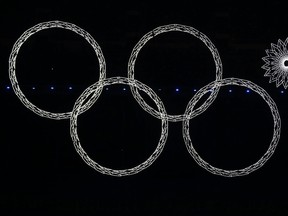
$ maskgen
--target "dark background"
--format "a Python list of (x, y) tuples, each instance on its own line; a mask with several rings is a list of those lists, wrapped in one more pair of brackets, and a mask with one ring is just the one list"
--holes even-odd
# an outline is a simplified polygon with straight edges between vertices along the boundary
[[(80, 215), (102, 213), (148, 215), (169, 213), (180, 215), (212, 215), (216, 214), (243, 215), (288, 215), (287, 198), (287, 134), (287, 91), (282, 87), (276, 88), (275, 83), (269, 84), (269, 78), (263, 76), (265, 71), (261, 67), (264, 63), (261, 58), (266, 55), (265, 50), (279, 39), (285, 40), (288, 35), (287, 24), (287, 3), (279, 1), (262, 2), (257, 4), (250, 2), (224, 2), (168, 1), (164, 3), (140, 1), (130, 3), (102, 1), (52, 2), (32, 4), (24, 3), (1, 3), (0, 26), (0, 59), (1, 132), (1, 215), (32, 213), (43, 215)], [(86, 165), (74, 149), (69, 132), (69, 120), (56, 121), (39, 117), (23, 106), (12, 90), (7, 88), (10, 84), (8, 73), (8, 58), (14, 43), (25, 30), (41, 22), (51, 20), (60, 20), (73, 23), (84, 29), (93, 36), (102, 49), (107, 65), (106, 77), (127, 76), (127, 65), (132, 49), (144, 34), (161, 25), (176, 23), (192, 26), (207, 35), (218, 49), (223, 65), (223, 77), (236, 77), (250, 80), (265, 89), (277, 104), (282, 122), (281, 138), (274, 154), (263, 167), (247, 176), (230, 178), (213, 175), (200, 167), (187, 152), (182, 136), (182, 122), (169, 123), (169, 135), (163, 152), (151, 167), (136, 175), (120, 178), (102, 175)], [(17, 77), (22, 90), (30, 101), (43, 109), (55, 112), (70, 111), (78, 96), (91, 84), (98, 80), (99, 66), (93, 49), (84, 39), (70, 31), (58, 29), (49, 29), (35, 34), (24, 43), (17, 58)], [(227, 169), (239, 169), (256, 162), (266, 151), (272, 138), (273, 120), (268, 106), (260, 96), (253, 92), (247, 93), (245, 88), (234, 86), (222, 87), (215, 101), (205, 113), (190, 121), (190, 134), (194, 145), (201, 157), (216, 167)], [(104, 89), (96, 104), (88, 111), (79, 117), (79, 134), (82, 146), (93, 159), (104, 166), (116, 169), (130, 168), (144, 161), (155, 150), (161, 131), (161, 122), (143, 111), (132, 96), (128, 86), (114, 85)], [(135, 78), (151, 87), (161, 98), (168, 113), (175, 114), (184, 113), (187, 104), (197, 90), (215, 79), (215, 67), (212, 56), (201, 41), (188, 34), (176, 32), (159, 35), (147, 43), (140, 52), (135, 67)]]

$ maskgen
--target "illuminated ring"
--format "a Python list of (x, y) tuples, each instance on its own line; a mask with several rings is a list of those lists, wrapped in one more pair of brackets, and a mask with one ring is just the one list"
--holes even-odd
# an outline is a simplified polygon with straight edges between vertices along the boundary
[[(141, 49), (149, 40), (162, 33), (174, 31), (178, 31), (188, 33), (200, 39), (208, 48), (212, 54), (216, 67), (216, 80), (222, 80), (222, 65), (220, 57), (218, 51), (214, 45), (206, 35), (200, 32), (192, 27), (178, 24), (169, 24), (171, 25), (166, 25), (158, 27), (144, 35), (136, 45), (133, 49), (128, 63), (128, 78), (134, 79), (134, 73), (135, 62), (139, 53)], [(135, 87), (131, 86), (132, 93), (135, 98), (142, 108), (144, 108), (152, 115), (160, 119), (163, 114), (157, 111), (151, 107), (143, 100), (138, 91)], [(220, 88), (217, 88), (209, 97), (203, 104), (203, 105), (196, 109), (197, 115), (205, 111), (204, 106), (209, 105), (213, 102), (217, 95)], [(182, 121), (186, 118), (184, 114), (180, 115), (171, 115), (167, 114), (168, 120), (174, 122), (178, 121)]]
[[(210, 172), (214, 174), (223, 176), (228, 177), (233, 177), (246, 175), (258, 169), (264, 165), (274, 152), (280, 138), (281, 124), (280, 116), (276, 104), (266, 91), (262, 88), (258, 86), (250, 81), (245, 80), (236, 78), (228, 78), (218, 81), (214, 81), (200, 89), (189, 102), (186, 108), (185, 114), (187, 117), (183, 122), (183, 137), (188, 151), (196, 162), (203, 168)], [(202, 159), (196, 151), (193, 146), (189, 133), (189, 119), (194, 115), (193, 110), (194, 107), (201, 98), (203, 96), (208, 92), (212, 90), (213, 91), (216, 85), (219, 87), (229, 85), (234, 85), (246, 87), (254, 91), (260, 95), (265, 101), (269, 105), (273, 118), (274, 126), (273, 137), (271, 141), (268, 149), (264, 155), (255, 163), (243, 169), (233, 170), (226, 170), (214, 167)]]
[[(162, 151), (166, 142), (168, 134), (168, 119), (164, 117), (166, 116), (166, 112), (163, 104), (159, 98), (151, 88), (144, 84), (134, 79), (130, 79), (125, 77), (112, 77), (97, 82), (86, 89), (80, 96), (75, 103), (72, 113), (70, 121), (70, 131), (71, 137), (73, 141), (74, 146), (77, 152), (86, 163), (93, 168), (99, 172), (103, 174), (120, 177), (135, 174), (149, 167), (158, 157)], [(79, 138), (77, 132), (77, 118), (80, 112), (83, 103), (91, 94), (100, 96), (100, 90), (105, 86), (112, 85), (114, 84), (124, 84), (138, 88), (143, 91), (150, 96), (157, 106), (160, 112), (163, 113), (163, 117), (161, 118), (162, 124), (162, 129), (161, 136), (156, 149), (148, 159), (139, 165), (135, 167), (127, 169), (119, 170), (112, 169), (104, 167), (92, 160), (84, 150), (81, 146)]]
[[(16, 58), (20, 49), (23, 44), (29, 37), (38, 32), (45, 29), (54, 28), (61, 28), (65, 29), (70, 30), (81, 36), (86, 39), (93, 48), (97, 56), (99, 63), (99, 69), (100, 71), (99, 80), (105, 79), (106, 75), (106, 69), (105, 60), (100, 47), (90, 34), (84, 30), (74, 24), (60, 21), (50, 21), (48, 22), (43, 22), (36, 25), (25, 31), (15, 43), (12, 49), (9, 59), (9, 77), (12, 84), (13, 89), (15, 93), (23, 104), (29, 109), (38, 115), (44, 117), (57, 120), (62, 119), (67, 119), (71, 117), (71, 112), (59, 113), (52, 113), (41, 109), (36, 106), (29, 101), (21, 90), (18, 83), (16, 76)], [(93, 96), (81, 109), (81, 113), (84, 112), (92, 106), (95, 99)]]

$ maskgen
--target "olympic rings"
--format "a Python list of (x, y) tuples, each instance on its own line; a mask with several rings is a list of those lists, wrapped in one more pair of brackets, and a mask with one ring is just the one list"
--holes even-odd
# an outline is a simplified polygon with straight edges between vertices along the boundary
[[(25, 31), (15, 43), (12, 49), (9, 59), (9, 77), (12, 84), (13, 89), (15, 93), (23, 104), (26, 107), (38, 115), (44, 117), (57, 120), (70, 118), (72, 112), (58, 113), (52, 113), (41, 109), (36, 106), (29, 101), (21, 90), (18, 83), (16, 76), (16, 59), (19, 51), (24, 42), (31, 36), (36, 33), (42, 30), (52, 28), (61, 28), (65, 29), (70, 30), (81, 36), (86, 39), (93, 48), (94, 49), (99, 62), (99, 67), (100, 71), (99, 80), (105, 79), (106, 75), (106, 67), (105, 60), (100, 47), (91, 35), (87, 32), (74, 24), (60, 21), (50, 21), (48, 22), (43, 22), (36, 25)], [(89, 109), (93, 104), (95, 98), (93, 96), (86, 105), (82, 107), (81, 112), (82, 113)]]
[[(135, 75), (134, 69), (136, 60), (139, 53), (141, 49), (149, 40), (162, 33), (174, 31), (178, 31), (188, 33), (200, 39), (208, 48), (212, 54), (215, 63), (216, 69), (216, 81), (221, 80), (222, 78), (222, 69), (223, 69), (220, 57), (218, 51), (214, 45), (206, 35), (200, 32), (192, 27), (178, 24), (173, 24), (169, 25), (166, 25), (158, 27), (144, 35), (136, 45), (133, 49), (129, 59), (128, 66), (128, 77), (134, 79), (134, 73)], [(161, 118), (162, 114), (156, 111), (143, 100), (137, 100), (142, 98), (136, 89), (132, 86), (131, 89), (134, 97), (143, 109), (147, 110), (150, 114), (157, 118)], [(216, 88), (206, 101), (199, 107), (195, 111), (198, 115), (206, 110), (202, 108), (209, 106), (214, 100), (217, 96), (219, 89), (220, 88)], [(167, 115), (169, 121), (175, 122), (182, 121), (186, 118), (183, 113), (182, 115)]]
[[(105, 60), (100, 47), (89, 33), (75, 25), (70, 23), (59, 21), (49, 21), (40, 23), (25, 31), (16, 42), (13, 47), (9, 59), (9, 77), (14, 91), (22, 103), (28, 108), (39, 116), (57, 120), (70, 118), (70, 134), (75, 148), (77, 152), (86, 163), (100, 173), (115, 176), (124, 176), (136, 174), (150, 166), (160, 155), (165, 145), (168, 135), (168, 121), (172, 122), (183, 121), (183, 136), (186, 148), (197, 164), (213, 174), (220, 175), (226, 177), (233, 177), (247, 175), (263, 166), (273, 154), (280, 139), (281, 125), (281, 119), (276, 104), (265, 90), (250, 81), (236, 78), (230, 78), (222, 79), (222, 63), (217, 49), (207, 36), (192, 27), (176, 24), (161, 26), (149, 32), (143, 36), (133, 49), (128, 64), (128, 77), (116, 77), (106, 78), (106, 67)], [(100, 73), (98, 81), (86, 89), (77, 99), (71, 112), (61, 113), (53, 113), (46, 111), (40, 109), (29, 101), (20, 89), (16, 77), (16, 58), (23, 43), (31, 36), (39, 31), (50, 28), (61, 28), (70, 30), (85, 38), (94, 49), (99, 62)], [(193, 147), (189, 132), (189, 121), (193, 118), (202, 113), (211, 105), (216, 98), (220, 88), (226, 85), (235, 85), (247, 87), (259, 94), (269, 106), (274, 120), (273, 138), (266, 153), (255, 163), (243, 169), (235, 170), (225, 170), (214, 167), (202, 159)], [(77, 121), (78, 115), (88, 110), (96, 102), (100, 95), (104, 86), (112, 85), (115, 84), (122, 84), (129, 85), (133, 96), (141, 107), (147, 112), (153, 116), (161, 120), (161, 135), (156, 149), (148, 159), (136, 167), (121, 170), (117, 170), (104, 167), (92, 160), (81, 146), (77, 131)], [(200, 39), (208, 48), (212, 54), (216, 67), (216, 80), (201, 88), (188, 103), (184, 114), (180, 115), (168, 115), (161, 100), (152, 89), (134, 78), (134, 67), (138, 54), (143, 46), (151, 39), (157, 35), (172, 31), (178, 31), (188, 33)], [(158, 111), (149, 106), (139, 94), (138, 89), (145, 92), (156, 104)], [(195, 109), (194, 108), (198, 101), (212, 88), (211, 94), (201, 106)]]
[[(70, 123), (70, 132), (75, 148), (77, 152), (87, 164), (93, 168), (101, 173), (110, 175), (115, 176), (123, 176), (132, 175), (137, 173), (145, 169), (151, 165), (158, 157), (162, 151), (166, 142), (168, 134), (168, 120), (165, 116), (166, 112), (163, 104), (153, 90), (146, 85), (136, 80), (123, 77), (112, 77), (97, 82), (92, 85), (85, 90), (76, 101), (72, 113)], [(143, 91), (150, 96), (157, 106), (159, 110), (164, 115), (161, 119), (162, 123), (162, 130), (159, 142), (156, 149), (148, 159), (136, 167), (122, 170), (116, 170), (104, 167), (92, 160), (81, 146), (79, 138), (77, 134), (77, 117), (80, 112), (83, 103), (92, 93), (98, 97), (102, 92), (98, 90), (108, 85), (112, 85), (115, 84), (124, 84), (135, 87)]]
[[(189, 102), (186, 109), (185, 114), (187, 117), (183, 122), (183, 137), (188, 151), (196, 162), (199, 165), (208, 171), (214, 174), (229, 177), (233, 177), (237, 176), (246, 175), (258, 169), (264, 165), (274, 152), (280, 138), (281, 124), (280, 116), (276, 105), (272, 98), (268, 94), (264, 89), (258, 86), (250, 81), (245, 80), (236, 78), (229, 78), (221, 80), (212, 82), (200, 89)], [(212, 89), (212, 92), (215, 85), (218, 86), (234, 85), (246, 87), (254, 91), (260, 95), (265, 101), (269, 106), (273, 117), (274, 125), (273, 137), (271, 141), (268, 149), (264, 155), (255, 163), (243, 169), (235, 170), (227, 170), (221, 169), (214, 167), (207, 162), (202, 159), (196, 151), (193, 146), (189, 133), (189, 123), (190, 115), (196, 115), (192, 112), (193, 108), (196, 104), (201, 98), (203, 96)]]

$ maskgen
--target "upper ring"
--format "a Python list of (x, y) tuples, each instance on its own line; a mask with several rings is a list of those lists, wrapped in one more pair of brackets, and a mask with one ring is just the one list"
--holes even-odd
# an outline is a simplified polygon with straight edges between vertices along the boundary
[[(71, 116), (71, 112), (57, 113), (53, 113), (43, 110), (39, 108), (28, 100), (23, 93), (20, 88), (16, 76), (16, 59), (19, 51), (24, 42), (31, 36), (36, 33), (42, 30), (52, 28), (61, 28), (65, 29), (70, 30), (81, 36), (88, 41), (88, 42), (93, 48), (95, 52), (99, 62), (99, 69), (100, 71), (99, 80), (102, 80), (106, 78), (106, 66), (104, 57), (100, 47), (91, 35), (87, 32), (74, 24), (61, 21), (49, 21), (47, 22), (43, 22), (36, 25), (32, 27), (25, 31), (15, 43), (12, 49), (9, 59), (9, 77), (12, 84), (13, 89), (15, 93), (23, 104), (29, 109), (38, 115), (42, 117), (59, 120), (60, 119), (69, 119)], [(81, 113), (85, 112), (88, 109), (92, 106), (95, 100), (93, 98), (90, 100), (81, 108)]]
[[(139, 53), (141, 49), (149, 40), (158, 35), (162, 33), (174, 31), (178, 31), (188, 33), (200, 39), (208, 48), (211, 52), (216, 66), (216, 81), (222, 80), (222, 65), (220, 57), (218, 51), (214, 45), (206, 35), (200, 32), (192, 27), (184, 25), (176, 24), (169, 24), (171, 25), (166, 25), (158, 27), (149, 32), (143, 36), (133, 49), (128, 63), (128, 78), (134, 79), (134, 73), (135, 62)], [(153, 108), (146, 103), (141, 96), (138, 91), (134, 86), (131, 86), (131, 90), (134, 97), (143, 109), (144, 108), (149, 113), (155, 117), (159, 118), (163, 118), (163, 114)], [(218, 93), (220, 87), (217, 86), (206, 101), (199, 107), (194, 111), (198, 115), (206, 110), (202, 108), (209, 106), (215, 99)], [(168, 120), (173, 122), (186, 120), (184, 119), (188, 118), (183, 114), (179, 115), (171, 115), (167, 114)]]

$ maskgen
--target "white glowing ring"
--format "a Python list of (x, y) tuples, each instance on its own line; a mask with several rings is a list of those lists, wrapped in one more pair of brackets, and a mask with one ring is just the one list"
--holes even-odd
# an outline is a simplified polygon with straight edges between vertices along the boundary
[[(80, 96), (75, 103), (72, 113), (70, 121), (70, 132), (73, 142), (75, 148), (77, 152), (86, 163), (93, 168), (99, 172), (103, 174), (114, 176), (123, 176), (132, 175), (137, 173), (149, 167), (158, 157), (162, 151), (166, 142), (168, 134), (168, 120), (169, 119), (165, 118), (166, 112), (163, 104), (159, 98), (151, 88), (144, 84), (134, 79), (129, 79), (125, 77), (112, 77), (97, 82), (86, 89)], [(100, 94), (99, 88), (100, 90), (105, 86), (112, 85), (115, 84), (124, 84), (138, 88), (145, 93), (150, 96), (157, 106), (160, 112), (163, 113), (163, 117), (161, 118), (162, 124), (162, 130), (159, 142), (156, 149), (148, 159), (139, 165), (135, 167), (127, 169), (119, 170), (112, 169), (104, 167), (92, 160), (81, 146), (79, 138), (77, 132), (77, 118), (80, 112), (82, 106), (84, 102), (91, 94), (96, 95), (97, 99)]]
[[(174, 31), (178, 31), (188, 33), (200, 39), (208, 48), (212, 54), (216, 67), (216, 81), (222, 79), (222, 65), (220, 57), (218, 52), (215, 46), (206, 35), (200, 32), (192, 27), (178, 24), (169, 24), (171, 25), (166, 25), (158, 27), (144, 35), (136, 45), (133, 49), (128, 63), (128, 78), (134, 79), (134, 73), (135, 62), (139, 53), (141, 49), (149, 40), (162, 33)], [(144, 108), (152, 115), (160, 119), (163, 114), (157, 111), (151, 107), (143, 100), (137, 100), (142, 98), (137, 90), (132, 85), (132, 93), (135, 98), (142, 108)], [(206, 110), (202, 108), (208, 103), (211, 104), (216, 97), (218, 93), (219, 89), (217, 88), (201, 106), (194, 111), (200, 114)], [(174, 122), (178, 121), (182, 121), (186, 118), (184, 114), (180, 115), (171, 115), (167, 114), (168, 120)]]
[[(13, 89), (15, 93), (23, 104), (29, 109), (40, 116), (52, 119), (67, 119), (71, 117), (71, 112), (59, 113), (52, 113), (41, 109), (36, 106), (29, 101), (21, 90), (18, 83), (16, 76), (16, 59), (19, 51), (24, 42), (31, 36), (36, 33), (42, 30), (52, 28), (61, 28), (65, 29), (70, 30), (81, 36), (86, 39), (93, 48), (95, 52), (99, 62), (99, 69), (100, 71), (99, 80), (105, 79), (106, 75), (106, 67), (105, 60), (100, 47), (91, 35), (87, 32), (74, 24), (60, 21), (50, 21), (48, 22), (43, 22), (36, 25), (25, 31), (15, 43), (12, 49), (9, 59), (9, 77), (12, 84)], [(93, 96), (81, 109), (81, 113), (84, 112), (92, 106), (95, 98)]]
[[(280, 138), (281, 126), (281, 121), (277, 106), (273, 100), (265, 90), (250, 81), (245, 80), (236, 78), (228, 78), (219, 81), (215, 81), (210, 83), (199, 90), (189, 102), (186, 108), (185, 115), (187, 116), (183, 123), (183, 137), (188, 151), (196, 162), (203, 168), (210, 172), (214, 174), (223, 176), (227, 177), (231, 177), (247, 175), (263, 166), (272, 155), (274, 152)], [(212, 89), (213, 92), (215, 85), (219, 87), (229, 85), (234, 85), (246, 87), (254, 91), (260, 95), (265, 101), (269, 105), (273, 118), (274, 126), (273, 137), (271, 141), (268, 149), (264, 155), (255, 163), (245, 168), (236, 170), (226, 170), (214, 167), (207, 162), (202, 159), (196, 151), (193, 146), (189, 133), (189, 119), (195, 115), (193, 112), (193, 108), (201, 98), (203, 96)]]

